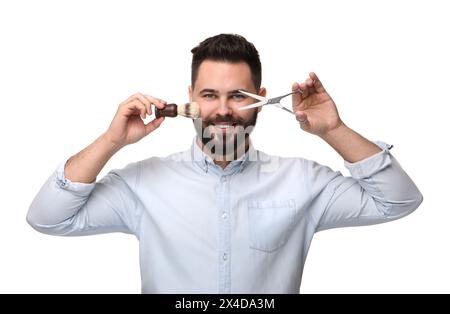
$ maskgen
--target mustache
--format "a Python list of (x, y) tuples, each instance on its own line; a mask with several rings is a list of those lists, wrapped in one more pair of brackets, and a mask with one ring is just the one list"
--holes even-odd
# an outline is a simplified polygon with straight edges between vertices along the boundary
[(205, 125), (210, 125), (220, 123), (240, 124), (244, 124), (244, 120), (240, 118), (236, 118), (231, 115), (217, 115), (217, 116), (211, 119), (206, 119), (203, 121)]

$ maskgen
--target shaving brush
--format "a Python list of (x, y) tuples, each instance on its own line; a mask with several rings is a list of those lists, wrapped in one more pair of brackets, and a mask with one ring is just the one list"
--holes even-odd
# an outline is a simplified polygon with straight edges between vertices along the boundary
[(168, 117), (175, 117), (179, 115), (182, 116), (194, 119), (200, 117), (200, 108), (197, 102), (191, 102), (185, 104), (179, 105), (172, 103), (173, 104), (168, 104), (162, 109), (156, 108), (155, 115), (156, 118), (163, 117), (161, 116)]

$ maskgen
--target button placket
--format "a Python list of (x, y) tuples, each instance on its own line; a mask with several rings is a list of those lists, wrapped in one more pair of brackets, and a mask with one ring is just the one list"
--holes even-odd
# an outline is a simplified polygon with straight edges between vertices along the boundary
[(219, 289), (219, 293), (230, 293), (231, 289), (231, 268), (230, 261), (231, 239), (231, 228), (229, 216), (230, 199), (229, 180), (228, 176), (222, 175), (219, 180), (219, 200), (220, 198), (218, 215), (219, 225)]

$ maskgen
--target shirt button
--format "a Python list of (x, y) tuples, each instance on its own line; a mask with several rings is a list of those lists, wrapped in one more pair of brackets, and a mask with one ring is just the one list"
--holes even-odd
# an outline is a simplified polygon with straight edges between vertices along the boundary
[(223, 259), (225, 262), (228, 258), (228, 257), (227, 253), (224, 253), (223, 255)]
[(227, 213), (225, 212), (223, 212), (222, 217), (225, 221), (228, 217)]
[(225, 176), (222, 176), (224, 177), (220, 177), (222, 178), (220, 179), (222, 183), (225, 182), (227, 181), (225, 180), (227, 180)]

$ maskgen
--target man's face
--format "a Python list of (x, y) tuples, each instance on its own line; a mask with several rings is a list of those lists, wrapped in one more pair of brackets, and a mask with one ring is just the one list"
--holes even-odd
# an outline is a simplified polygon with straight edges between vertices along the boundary
[[(254, 93), (258, 93), (251, 78), (251, 71), (249, 67), (245, 62), (233, 63), (218, 61), (205, 60), (200, 65), (194, 87), (189, 87), (190, 100), (196, 102), (200, 105), (201, 115), (201, 128), (200, 121), (195, 121), (197, 134), (202, 141), (217, 158), (221, 156), (227, 158), (226, 160), (233, 160), (238, 154), (237, 147), (246, 149), (242, 144), (247, 138), (256, 122), (257, 115), (261, 108), (242, 110), (238, 110), (238, 108), (256, 101), (251, 98), (239, 93), (238, 90), (245, 90)], [(258, 94), (265, 95), (265, 90), (261, 89)]]

